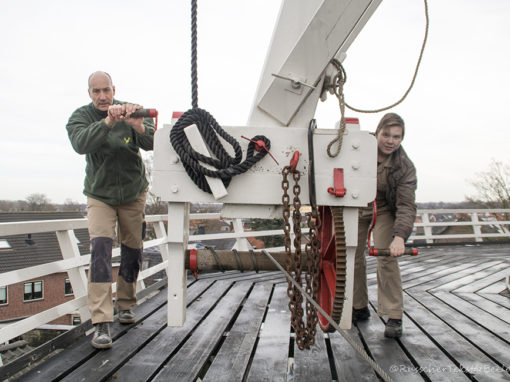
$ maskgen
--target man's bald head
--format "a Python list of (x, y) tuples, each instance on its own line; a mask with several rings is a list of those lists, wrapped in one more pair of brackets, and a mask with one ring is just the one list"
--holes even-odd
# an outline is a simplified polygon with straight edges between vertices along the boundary
[(106, 77), (109, 81), (111, 86), (113, 86), (113, 84), (111, 76), (107, 73), (103, 71), (96, 71), (91, 74), (88, 79), (88, 86), (90, 90), (91, 84), (91, 80), (96, 77), (98, 76), (101, 77)]
[(113, 104), (113, 98), (115, 94), (115, 87), (112, 82), (111, 76), (107, 73), (102, 71), (96, 71), (89, 76), (88, 83), (88, 91), (89, 95), (92, 100), (94, 106), (98, 109), (102, 111), (108, 111), (109, 106)]

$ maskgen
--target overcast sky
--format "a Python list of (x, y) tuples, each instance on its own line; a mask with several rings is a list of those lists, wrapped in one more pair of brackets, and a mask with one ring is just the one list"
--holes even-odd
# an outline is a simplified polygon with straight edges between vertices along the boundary
[[(161, 124), (170, 122), (172, 111), (190, 109), (189, 1), (166, 0), (56, 1), (17, 0), (4, 3), (0, 15), (0, 34), (3, 38), (0, 53), (0, 114), (2, 118), (0, 199), (17, 200), (36, 192), (46, 194), (52, 202), (63, 203), (67, 198), (84, 203), (82, 192), (85, 158), (72, 151), (65, 127), (70, 114), (77, 108), (90, 102), (87, 92), (87, 75), (96, 70), (104, 70), (112, 74), (118, 98), (159, 109)], [(419, 182), (417, 196), (418, 202), (461, 201), (475, 193), (469, 182), (479, 172), (487, 169), (492, 158), (509, 163), (510, 132), (508, 118), (510, 52), (508, 48), (510, 33), (510, 0), (429, 0), (430, 33), (422, 65), (414, 88), (405, 102), (394, 109), (406, 122), (406, 135), (403, 144), (417, 168)], [(280, 0), (199, 0), (199, 105), (210, 112), (221, 125), (245, 126), (280, 5)], [(384, 0), (348, 51), (344, 64), (348, 78), (345, 91), (347, 103), (360, 108), (378, 108), (395, 102), (406, 90), (411, 80), (424, 33), (423, 0)], [(320, 128), (332, 127), (339, 117), (336, 98), (319, 105), (316, 117)], [(382, 114), (366, 115), (348, 111), (347, 116), (360, 117), (361, 129), (373, 131)]]

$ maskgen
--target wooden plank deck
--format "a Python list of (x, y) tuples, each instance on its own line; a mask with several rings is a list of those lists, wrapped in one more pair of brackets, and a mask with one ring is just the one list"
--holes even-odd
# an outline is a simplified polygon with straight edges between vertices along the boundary
[[(189, 278), (187, 321), (181, 329), (166, 327), (166, 289), (136, 307), (137, 323), (130, 326), (113, 325), (114, 348), (104, 351), (94, 350), (89, 344), (90, 336), (82, 336), (69, 346), (16, 379), (20, 381), (289, 381), (378, 381), (378, 377), (365, 360), (358, 355), (339, 333), (318, 333), (314, 347), (308, 351), (301, 351), (295, 346), (290, 327), (290, 315), (287, 308), (286, 281), (279, 272), (204, 274), (197, 282)], [(400, 260), (405, 297), (404, 336), (398, 340), (383, 337), (384, 323), (375, 313), (377, 291), (375, 274), (376, 262), (373, 258), (368, 259), (370, 307), (372, 314), (368, 321), (360, 323), (347, 331), (387, 373), (395, 381), (510, 381), (510, 298), (503, 280), (510, 272), (510, 246), (506, 245), (425, 247), (417, 258), (405, 257)]]

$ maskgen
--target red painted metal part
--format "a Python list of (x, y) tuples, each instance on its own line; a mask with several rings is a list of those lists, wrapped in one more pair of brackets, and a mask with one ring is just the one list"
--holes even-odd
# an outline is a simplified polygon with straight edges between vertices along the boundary
[(327, 191), (331, 194), (335, 195), (337, 197), (341, 197), (345, 196), (346, 192), (346, 190), (344, 186), (344, 176), (343, 169), (338, 168), (334, 168), (334, 189), (333, 187), (329, 187)]
[(198, 267), (197, 256), (198, 252), (197, 249), (190, 249), (189, 253), (190, 253), (189, 261), (190, 271), (192, 272), (195, 279), (196, 280), (198, 280)]
[[(333, 217), (330, 207), (326, 206), (318, 206), (321, 218), (321, 228), (319, 232), (319, 238), (321, 242), (320, 255), (321, 255), (320, 268), (319, 293), (319, 304), (330, 317), (333, 311), (333, 306), (335, 294), (336, 282), (336, 251), (335, 236), (333, 226)], [(323, 330), (327, 330), (330, 324), (324, 316), (319, 312), (317, 312), (320, 326)]]
[(345, 117), (345, 123), (348, 124), (355, 124), (359, 125), (359, 119), (357, 118), (351, 118), (347, 117), (346, 119)]
[(371, 247), (371, 234), (374, 227), (376, 223), (377, 217), (377, 205), (375, 199), (373, 202), (373, 214), (371, 223), (368, 231), (367, 244), (368, 248), (368, 252), (370, 256), (378, 256), (373, 254), (377, 252), (376, 248)]
[(149, 117), (154, 118), (156, 118), (158, 115), (158, 111), (155, 109), (148, 109)]
[(278, 162), (267, 148), (267, 147), (264, 141), (263, 140), (259, 140), (255, 141), (251, 139), (244, 136), (241, 136), (241, 138), (243, 138), (252, 142), (255, 144), (255, 149), (256, 151), (260, 151), (265, 150), (270, 157), (275, 161), (278, 166), (279, 164)]
[(299, 151), (295, 151), (292, 158), (291, 159), (290, 164), (291, 170), (289, 171), (294, 172), (295, 172), (297, 165), (299, 161), (300, 154)]

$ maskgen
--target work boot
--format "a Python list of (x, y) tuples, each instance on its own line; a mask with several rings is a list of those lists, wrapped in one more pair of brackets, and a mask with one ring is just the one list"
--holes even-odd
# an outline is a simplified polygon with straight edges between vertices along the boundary
[(127, 310), (120, 310), (119, 315), (119, 322), (122, 324), (130, 324), (135, 322), (135, 315), (130, 308)]
[(385, 328), (384, 336), (388, 338), (398, 338), (402, 336), (402, 320), (400, 319), (393, 319), (389, 318), (387, 322)]
[(357, 309), (353, 308), (352, 319), (353, 322), (364, 321), (368, 320), (370, 316), (370, 311), (367, 306), (363, 308)]
[(99, 349), (106, 349), (112, 347), (112, 341), (110, 333), (110, 327), (108, 322), (102, 322), (94, 325), (95, 329), (94, 335), (91, 344), (94, 348)]

